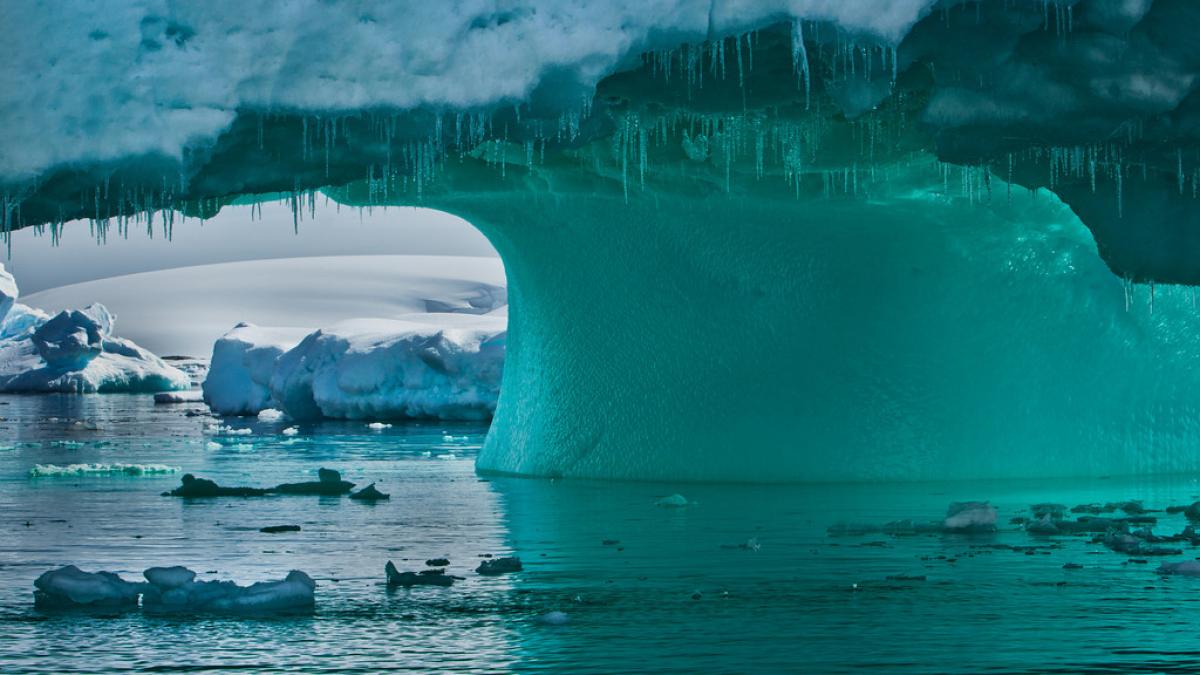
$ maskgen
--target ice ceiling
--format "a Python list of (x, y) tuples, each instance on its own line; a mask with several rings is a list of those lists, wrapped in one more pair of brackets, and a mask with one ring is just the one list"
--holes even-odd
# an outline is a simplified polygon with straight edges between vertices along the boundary
[[(506, 261), (512, 310), (504, 393), (481, 468), (539, 475), (747, 479), (1043, 475), (1194, 468), (1190, 440), (1200, 383), (1168, 374), (1190, 369), (1192, 321), (1122, 317), (1134, 282), (1200, 284), (1200, 93), (1199, 3), (1188, 0), (715, 0), (205, 3), (113, 0), (69, 8), (17, 0), (0, 6), (0, 181), (5, 230), (90, 218), (98, 232), (210, 214), (242, 194), (287, 193), (299, 215), (318, 188), (351, 205), (421, 204), (460, 214), (484, 230)], [(967, 318), (1002, 290), (1033, 304), (996, 301), (991, 325)], [(1050, 234), (1082, 222), (1091, 232), (1106, 272), (1086, 241)], [(863, 279), (906, 296), (873, 305)], [(815, 458), (796, 447), (838, 448), (854, 461)], [(1037, 301), (1063, 278), (1064, 306)], [(1010, 349), (1004, 368), (979, 361), (1002, 345)], [(1089, 368), (1078, 350), (1110, 354), (1109, 362)], [(1152, 367), (1129, 356), (1139, 350), (1167, 354)], [(1051, 346), (1022, 347), (1030, 334), (1058, 336)], [(1062, 453), (1082, 444), (1105, 448), (1103, 456)], [(1131, 379), (1127, 372), (1158, 369), (1163, 376)], [(1025, 456), (996, 457), (1013, 446), (1032, 448)], [(1071, 326), (1101, 341), (1076, 344)], [(1037, 203), (1025, 188), (1052, 191)]]

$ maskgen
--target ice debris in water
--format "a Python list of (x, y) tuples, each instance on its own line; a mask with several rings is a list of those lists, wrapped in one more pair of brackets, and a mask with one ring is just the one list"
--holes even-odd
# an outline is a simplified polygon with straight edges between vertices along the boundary
[(390, 424), (378, 422), (373, 422), (368, 424), (367, 423), (367, 428), (378, 431), (390, 428), (393, 426)]
[(348, 493), (353, 488), (354, 483), (342, 480), (339, 472), (321, 467), (318, 471), (318, 480), (293, 483), (284, 483), (271, 488), (239, 487), (224, 487), (209, 479), (199, 478), (189, 473), (184, 475), (181, 480), (181, 486), (169, 492), (162, 494), (169, 496), (192, 498), (222, 497), (226, 496), (243, 497), (267, 496), (273, 494), (300, 495), (315, 495), (336, 496)]
[(305, 572), (292, 570), (283, 580), (260, 582), (243, 587), (229, 581), (196, 582), (195, 573), (186, 568), (177, 566), (168, 568), (150, 568), (143, 573), (148, 582), (143, 588), (143, 607), (163, 611), (255, 613), (291, 611), (311, 608), (315, 603), (314, 593), (316, 584)]
[(475, 571), (481, 575), (490, 576), (521, 571), (523, 566), (519, 558), (513, 557), (508, 557), (482, 561)]
[(374, 482), (364, 488), (350, 495), (350, 499), (365, 501), (373, 501), (390, 499), (390, 495), (379, 491), (375, 486)]
[(566, 625), (571, 620), (567, 613), (560, 611), (551, 611), (539, 616), (537, 620), (541, 624), (558, 626), (561, 625)]
[(385, 573), (388, 585), (408, 588), (419, 585), (428, 586), (449, 587), (457, 580), (463, 580), (463, 578), (446, 574), (444, 569), (429, 569), (416, 572), (407, 571), (403, 572), (398, 571), (393, 562), (388, 561), (385, 566)]
[(676, 493), (659, 499), (655, 502), (656, 506), (667, 508), (674, 508), (685, 507), (689, 505), (688, 500), (681, 494)]
[(243, 587), (228, 581), (197, 582), (193, 571), (181, 566), (148, 568), (143, 574), (147, 582), (129, 582), (110, 572), (87, 573), (72, 565), (43, 573), (35, 582), (35, 605), (44, 608), (68, 608), (87, 607), (104, 608), (137, 607), (139, 595), (144, 608), (165, 611), (254, 613), (259, 612), (275, 612), (311, 608), (314, 604), (315, 582), (304, 572), (292, 571), (282, 580), (262, 582)]
[(987, 502), (971, 501), (969, 502), (953, 502), (948, 508), (946, 517), (943, 522), (945, 530), (960, 531), (995, 531), (997, 516), (997, 510)]
[(271, 408), (267, 408), (258, 413), (257, 417), (260, 421), (269, 422), (273, 422), (281, 420), (285, 416), (283, 412), (279, 410)]
[(1200, 561), (1184, 561), (1176, 563), (1162, 563), (1155, 572), (1160, 575), (1176, 575), (1200, 577)]
[(288, 436), (293, 436), (298, 435), (299, 431), (297, 427), (291, 426), (293, 427), (288, 427), (279, 432), (283, 435)]
[(154, 394), (154, 402), (157, 404), (198, 403), (203, 401), (201, 392), (197, 390), (187, 390), (189, 391), (166, 392), (162, 392)]
[(115, 574), (103, 571), (92, 573), (84, 572), (72, 565), (42, 573), (35, 581), (35, 606), (42, 608), (88, 607), (107, 608), (136, 607), (143, 584), (127, 582)]
[(29, 472), (29, 477), (96, 476), (138, 476), (172, 474), (180, 471), (180, 467), (171, 466), (160, 464), (124, 464), (120, 463), (112, 464), (93, 463), (91, 464), (71, 464), (66, 466), (46, 464), (35, 465)]

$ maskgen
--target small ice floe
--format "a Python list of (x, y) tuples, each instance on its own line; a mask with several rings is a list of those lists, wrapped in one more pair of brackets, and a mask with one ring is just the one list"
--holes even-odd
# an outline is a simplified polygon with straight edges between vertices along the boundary
[(946, 517), (943, 521), (943, 526), (947, 531), (962, 532), (988, 532), (996, 530), (997, 510), (985, 501), (953, 502), (948, 508)]
[(659, 499), (655, 502), (655, 506), (666, 508), (680, 508), (688, 506), (689, 504), (688, 500), (681, 494), (676, 493)]
[(179, 612), (262, 613), (276, 613), (311, 609), (315, 603), (314, 593), (316, 584), (305, 572), (292, 570), (283, 580), (260, 582), (243, 587), (229, 581), (196, 582), (195, 573), (186, 568), (177, 566), (168, 568), (150, 568), (143, 573), (148, 582), (143, 589), (143, 607), (148, 610)]
[(1025, 524), (1025, 530), (1031, 534), (1048, 535), (1060, 534), (1060, 530), (1058, 526), (1058, 521), (1047, 515)]
[(41, 608), (60, 608), (83, 607), (107, 608), (136, 607), (144, 584), (125, 581), (116, 574), (104, 571), (92, 573), (84, 572), (73, 565), (42, 573), (34, 583), (35, 589), (34, 594), (35, 606)]
[(282, 494), (310, 494), (332, 496), (345, 494), (351, 491), (355, 483), (341, 480), (340, 472), (331, 469), (319, 468), (318, 473), (319, 481), (280, 484), (273, 490)]
[(217, 427), (216, 433), (224, 435), (235, 436), (247, 436), (253, 433), (252, 429), (248, 428), (234, 428), (226, 425)]
[(267, 408), (260, 411), (257, 415), (257, 420), (264, 422), (275, 422), (280, 420), (285, 416), (283, 412), (279, 410), (271, 408)]
[(206, 449), (213, 451), (220, 450), (224, 447), (222, 444), (212, 441), (207, 441), (206, 444)]
[(523, 568), (520, 558), (512, 557), (483, 560), (475, 570), (480, 575), (490, 576), (521, 571)]
[(71, 464), (66, 466), (43, 464), (35, 465), (28, 474), (31, 478), (50, 477), (107, 476), (133, 476), (162, 475), (176, 473), (182, 469), (178, 467), (159, 464), (95, 464)]
[(1060, 520), (1065, 517), (1068, 510), (1066, 505), (1054, 503), (1039, 503), (1031, 506), (1030, 510), (1034, 519), (1040, 519), (1049, 518), (1053, 520)]
[(285, 436), (294, 436), (300, 433), (299, 432), (298, 428), (294, 426), (290, 426), (282, 430), (280, 433)]
[(366, 425), (368, 429), (378, 431), (386, 429), (392, 428), (392, 424), (383, 423), (379, 422), (373, 422)]
[(1098, 539), (1106, 547), (1115, 552), (1136, 556), (1155, 556), (1178, 555), (1183, 552), (1179, 549), (1152, 546), (1151, 542), (1155, 539), (1148, 529), (1135, 534), (1118, 530), (1110, 530)]
[(739, 544), (722, 544), (720, 548), (728, 550), (745, 550), (757, 552), (762, 548), (756, 537)]
[(416, 572), (399, 572), (392, 562), (388, 561), (385, 566), (385, 573), (388, 586), (399, 586), (407, 588), (420, 585), (427, 586), (449, 587), (456, 581), (464, 578), (445, 574), (445, 569), (429, 569)]
[(544, 625), (559, 626), (569, 624), (570, 618), (567, 613), (560, 611), (549, 611), (537, 617), (537, 622)]
[(1155, 572), (1160, 575), (1175, 575), (1200, 577), (1200, 561), (1191, 560), (1177, 563), (1162, 563)]
[(374, 501), (390, 499), (390, 495), (379, 491), (375, 486), (374, 482), (364, 488), (350, 495), (350, 499), (365, 501)]
[(183, 391), (177, 391), (156, 393), (153, 398), (155, 404), (200, 403), (203, 399), (202, 392), (198, 390), (185, 390)]

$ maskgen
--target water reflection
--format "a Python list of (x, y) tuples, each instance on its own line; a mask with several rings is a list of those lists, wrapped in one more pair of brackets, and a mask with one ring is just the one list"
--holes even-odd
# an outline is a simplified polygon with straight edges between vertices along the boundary
[[(1193, 501), (1200, 490), (1191, 478), (981, 483), (772, 486), (605, 483), (477, 477), (472, 466), (484, 429), (412, 424), (374, 433), (358, 422), (304, 426), (296, 437), (279, 434), (286, 423), (231, 421), (244, 435), (206, 433), (213, 421), (187, 415), (187, 406), (154, 407), (147, 397), (0, 397), (5, 418), (0, 439), (0, 672), (46, 672), (240, 668), (254, 671), (373, 672), (383, 669), (584, 672), (845, 672), (870, 668), (891, 672), (1038, 672), (1127, 669), (1192, 672), (1200, 663), (1188, 647), (1200, 580), (1154, 576), (1156, 561), (1138, 563), (1081, 537), (1038, 539), (1005, 523), (1032, 503), (1051, 500), (1070, 504), (1142, 498), (1150, 508)], [(42, 613), (32, 609), (31, 582), (40, 572), (65, 563), (120, 572), (131, 579), (151, 565), (185, 564), (210, 578), (254, 582), (301, 568), (318, 580), (317, 609), (309, 616), (284, 619)], [(163, 463), (231, 485), (267, 485), (312, 478), (322, 465), (361, 485), (375, 480), (392, 499), (372, 505), (334, 498), (283, 496), (249, 499), (181, 500), (159, 496), (178, 483), (178, 475), (27, 477), (32, 465), (86, 463)], [(938, 517), (952, 500), (990, 499), (1000, 510), (1002, 531), (989, 535), (827, 536), (830, 524)], [(392, 559), (401, 570), (419, 570), (432, 557), (450, 558), (449, 572), (466, 578), (451, 588), (386, 589), (382, 565)], [(485, 578), (472, 572), (484, 554), (521, 556), (524, 572)], [(1183, 528), (1182, 516), (1161, 514), (1157, 531), (1168, 535)], [(690, 506), (664, 509), (654, 502), (675, 491), (684, 493)], [(566, 625), (548, 625), (537, 618), (553, 610), (568, 614)], [(259, 527), (298, 524), (301, 531), (264, 535)]]

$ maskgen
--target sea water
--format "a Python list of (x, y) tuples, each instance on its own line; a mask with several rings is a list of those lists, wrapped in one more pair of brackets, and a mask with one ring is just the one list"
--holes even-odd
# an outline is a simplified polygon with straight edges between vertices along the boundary
[[(472, 463), (487, 429), (429, 422), (372, 430), (363, 422), (292, 423), (229, 419), (221, 424), (250, 433), (218, 432), (196, 404), (155, 406), (149, 396), (0, 396), (0, 673), (244, 671), (254, 672), (501, 671), (594, 672), (1032, 672), (1200, 671), (1200, 649), (1193, 626), (1200, 614), (1200, 579), (1157, 576), (1157, 558), (1141, 562), (1092, 542), (1092, 535), (1036, 538), (1008, 522), (1037, 502), (1083, 503), (1141, 499), (1149, 509), (1193, 502), (1200, 488), (1192, 476), (1055, 481), (761, 485), (559, 481), (479, 476)], [(283, 617), (169, 616), (130, 612), (45, 612), (33, 609), (32, 582), (42, 572), (65, 564), (114, 571), (133, 581), (153, 565), (187, 565), (206, 579), (229, 579), (244, 583), (282, 577), (290, 569), (304, 570), (318, 581), (314, 612)], [(227, 485), (263, 486), (312, 479), (323, 466), (360, 485), (373, 482), (392, 499), (372, 504), (326, 497), (185, 500), (162, 496), (187, 471)], [(951, 501), (989, 499), (1000, 511), (997, 533), (833, 536), (826, 530), (837, 523), (882, 523), (903, 518), (937, 522)], [(388, 589), (382, 569), (389, 559), (402, 570), (421, 570), (434, 557), (449, 558), (448, 573), (465, 578), (449, 588)], [(34, 465), (162, 464), (180, 469), (174, 474), (30, 477)], [(523, 572), (484, 577), (473, 570), (486, 556), (520, 556)], [(1175, 534), (1187, 523), (1182, 516), (1159, 513), (1158, 534)], [(672, 494), (683, 494), (688, 506), (667, 508), (655, 503)], [(301, 531), (266, 535), (260, 527), (299, 524)], [(1183, 550), (1172, 562), (1198, 556), (1186, 543)]]

